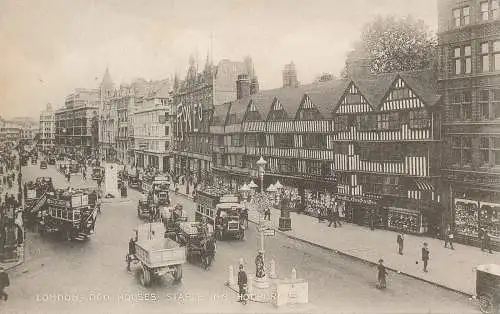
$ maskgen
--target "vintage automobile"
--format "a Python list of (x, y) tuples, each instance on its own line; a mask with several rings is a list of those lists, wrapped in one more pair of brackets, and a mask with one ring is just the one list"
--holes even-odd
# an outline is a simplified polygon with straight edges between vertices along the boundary
[(31, 161), (32, 165), (36, 165), (38, 162), (37, 158), (33, 158), (35, 157), (31, 158)]
[(128, 175), (128, 177), (129, 187), (135, 189), (139, 189), (140, 183), (139, 178), (136, 176)]
[(47, 169), (47, 161), (43, 160), (40, 162), (40, 169)]
[(242, 219), (242, 215), (244, 208), (241, 204), (237, 203), (226, 202), (220, 202), (216, 207), (215, 223), (214, 230), (216, 237), (221, 240), (229, 238), (234, 239), (243, 240), (244, 238), (245, 230), (244, 223)]
[(94, 180), (100, 180), (104, 178), (104, 171), (105, 171), (103, 167), (94, 167), (92, 170), (91, 179)]
[(153, 180), (151, 187), (154, 194), (157, 197), (159, 206), (160, 205), (169, 205), (170, 203), (169, 192), (170, 180), (166, 177), (160, 176), (156, 176)]
[(142, 219), (146, 219), (150, 220), (151, 219), (152, 211), (151, 213), (152, 207), (152, 203), (148, 195), (142, 194), (141, 197), (138, 202), (137, 211), (138, 217)]
[(48, 165), (55, 165), (56, 163), (56, 159), (52, 156), (51, 155), (48, 159)]

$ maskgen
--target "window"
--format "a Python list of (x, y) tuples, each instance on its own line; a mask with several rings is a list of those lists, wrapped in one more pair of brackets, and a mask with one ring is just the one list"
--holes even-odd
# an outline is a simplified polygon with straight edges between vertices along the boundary
[(481, 44), (481, 70), (482, 72), (486, 72), (490, 71), (489, 52), (489, 43), (487, 42)]
[(322, 166), (320, 161), (307, 161), (307, 170), (308, 174), (319, 176), (321, 175)]
[(470, 45), (464, 47), (464, 57), (465, 69), (465, 73), (470, 74), (472, 69), (472, 58), (471, 47)]
[(494, 138), (493, 141), (493, 146), (492, 150), (494, 158), (495, 165), (498, 166), (500, 165), (500, 138)]
[(267, 146), (266, 139), (266, 138), (265, 134), (259, 134), (258, 137), (258, 145), (259, 147), (263, 147)]
[(257, 145), (257, 138), (256, 134), (247, 134), (246, 137), (246, 145), (249, 147), (256, 147)]
[(388, 130), (389, 128), (390, 115), (388, 114), (379, 114), (377, 117), (377, 129), (382, 130)]
[(470, 7), (468, 6), (463, 8), (462, 9), (462, 25), (469, 25), (470, 23)]
[(499, 19), (500, 15), (500, 0), (492, 0), (491, 5), (491, 13), (492, 19)]
[(334, 119), (334, 131), (347, 131), (348, 129), (348, 117), (346, 116), (336, 116)]
[(455, 73), (456, 75), (461, 73), (462, 72), (461, 69), (461, 48), (455, 48), (454, 51), (454, 57), (455, 69)]
[(293, 134), (276, 134), (275, 139), (276, 139), (275, 146), (279, 148), (290, 148), (294, 147), (294, 141)]
[(493, 112), (494, 116), (495, 120), (496, 119), (500, 118), (500, 89), (496, 89), (492, 90), (492, 98), (491, 111)]
[(463, 137), (453, 137), (452, 140), (452, 163), (455, 165), (470, 165), (472, 162), (472, 151), (471, 138)]
[(304, 137), (304, 147), (309, 148), (316, 148), (314, 149), (321, 148), (326, 148), (326, 144), (327, 140), (326, 139), (326, 135), (322, 134), (305, 134)]
[(459, 9), (454, 9), (453, 12), (453, 16), (454, 26), (456, 27), (460, 27), (461, 23), (461, 10)]
[(489, 5), (488, 1), (485, 1), (480, 3), (480, 8), (481, 20), (486, 21), (489, 19)]
[(463, 96), (462, 111), (462, 119), (465, 120), (471, 120), (472, 118), (472, 94), (469, 90), (468, 92), (464, 92)]
[(480, 150), (481, 160), (480, 160), (482, 165), (488, 165), (490, 162), (490, 147), (489, 138), (485, 137), (482, 137), (481, 139), (480, 146)]
[(452, 97), (452, 112), (454, 120), (468, 120), (472, 119), (472, 92), (468, 91), (461, 94), (454, 94)]
[(479, 101), (480, 113), (480, 119), (483, 120), (488, 120), (490, 117), (489, 98), (489, 90), (481, 90), (479, 93), (479, 98), (478, 96)]
[(168, 136), (169, 134), (169, 126), (165, 126), (165, 136)]
[(496, 41), (494, 42), (493, 43), (493, 54), (494, 70), (496, 71), (500, 71), (500, 41)]
[(419, 110), (417, 111), (411, 111), (410, 114), (410, 128), (415, 128), (420, 129), (425, 128), (429, 128), (431, 123), (430, 118), (426, 110)]
[(377, 116), (375, 115), (357, 115), (356, 120), (357, 128), (362, 131), (367, 131), (376, 130), (377, 126)]

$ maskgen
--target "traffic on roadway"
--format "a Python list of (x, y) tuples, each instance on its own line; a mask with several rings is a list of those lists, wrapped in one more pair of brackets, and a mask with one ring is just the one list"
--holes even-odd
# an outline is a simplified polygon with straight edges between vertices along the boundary
[[(10, 271), (11, 284), (8, 288), (9, 301), (0, 303), (0, 313), (99, 313), (120, 311), (125, 313), (188, 312), (206, 313), (265, 312), (287, 313), (294, 312), (300, 313), (351, 312), (413, 312), (419, 308), (419, 312), (440, 313), (478, 313), (477, 307), (464, 296), (393, 272), (388, 275), (388, 289), (382, 290), (376, 288), (377, 269), (367, 264), (277, 234), (264, 238), (264, 256), (266, 265), (274, 259), (278, 277), (292, 277), (292, 269), (296, 270), (297, 277), (308, 280), (308, 304), (279, 307), (274, 307), (272, 303), (248, 302), (244, 305), (238, 301), (238, 292), (226, 286), (229, 274), (229, 266), (233, 266), (235, 276), (241, 260), (248, 274), (256, 272), (255, 258), (262, 245), (257, 225), (249, 223), (242, 240), (217, 240), (215, 256), (209, 267), (204, 267), (200, 261), (190, 260), (182, 264), (182, 280), (175, 280), (174, 276), (165, 276), (158, 280), (151, 280), (150, 285), (144, 286), (144, 271), (139, 262), (132, 262), (127, 270), (127, 257), (130, 241), (137, 237), (135, 230), (147, 221), (147, 217), (138, 217), (138, 203), (146, 198), (137, 190), (128, 188), (127, 197), (103, 198), (101, 211), (96, 218), (94, 231), (86, 241), (67, 241), (54, 235), (42, 235), (38, 232), (28, 231), (26, 238), (25, 264)], [(57, 170), (57, 165), (50, 165), (45, 169), (38, 164), (30, 164), (22, 168), (22, 182), (35, 181), (37, 177), (51, 177), (55, 188), (88, 188), (97, 189), (97, 183), (88, 174), (85, 180), (80, 173), (72, 174), (69, 182), (63, 173)], [(172, 206), (180, 205), (187, 222), (194, 222), (196, 205), (193, 200), (169, 191), (169, 201)]]

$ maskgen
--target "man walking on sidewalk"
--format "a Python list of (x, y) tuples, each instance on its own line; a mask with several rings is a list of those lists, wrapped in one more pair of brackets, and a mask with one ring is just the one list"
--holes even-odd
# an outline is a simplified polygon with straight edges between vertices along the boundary
[(486, 250), (487, 249), (491, 255), (493, 253), (491, 247), (491, 241), (490, 236), (485, 228), (481, 228), (482, 237), (481, 250), (482, 251)]
[(403, 232), (400, 232), (397, 237), (398, 251), (399, 254), (402, 255), (403, 255), (404, 236)]
[(423, 270), (424, 272), (428, 272), (427, 269), (428, 262), (430, 253), (428, 249), (428, 245), (425, 241), (423, 244), (422, 251)]
[(453, 231), (450, 225), (448, 225), (447, 229), (444, 236), (445, 236), (444, 242), (445, 240), (444, 247), (447, 248), (447, 247), (448, 242), (450, 245), (450, 247), (453, 251), (454, 249), (453, 244), (453, 240), (454, 236)]

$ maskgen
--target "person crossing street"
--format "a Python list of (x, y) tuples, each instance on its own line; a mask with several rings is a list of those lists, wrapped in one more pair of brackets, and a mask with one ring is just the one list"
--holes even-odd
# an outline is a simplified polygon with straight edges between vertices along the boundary
[(9, 278), (7, 273), (5, 272), (4, 268), (0, 266), (0, 298), (2, 298), (5, 300), (9, 299), (8, 298), (8, 294), (5, 292), (5, 288), (9, 286), (10, 284)]

